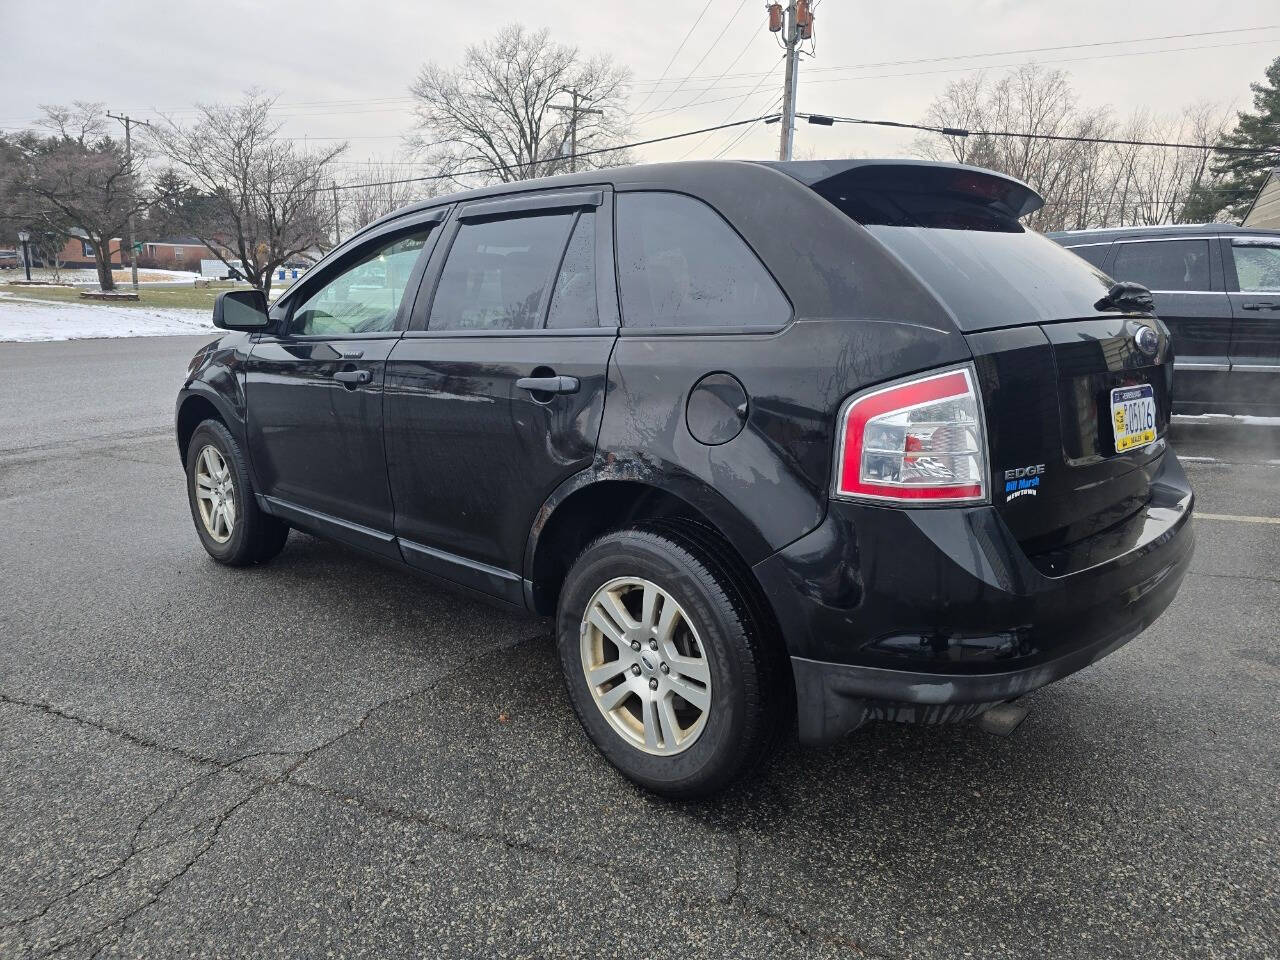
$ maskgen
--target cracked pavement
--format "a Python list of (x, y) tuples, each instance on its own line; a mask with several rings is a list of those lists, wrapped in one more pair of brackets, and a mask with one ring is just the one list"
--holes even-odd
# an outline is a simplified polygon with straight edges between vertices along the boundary
[[(837, 957), (1275, 957), (1280, 950), (1280, 859), (1276, 697), (1280, 675), (1280, 534), (1274, 525), (1201, 521), (1194, 570), (1175, 605), (1150, 631), (1110, 658), (1033, 696), (1029, 718), (1006, 739), (969, 724), (929, 729), (875, 723), (830, 749), (790, 749), (763, 778), (710, 803), (672, 804), (636, 791), (599, 758), (579, 730), (563, 693), (546, 622), (508, 616), (336, 546), (295, 534), (277, 563), (249, 570), (222, 569), (204, 556), (192, 530), (169, 423), (176, 384), (201, 337), (0, 346), (0, 789), (0, 957), (632, 956)], [(1215, 458), (1188, 464), (1205, 513), (1280, 516), (1277, 453), (1213, 435), (1192, 436), (1180, 450)]]

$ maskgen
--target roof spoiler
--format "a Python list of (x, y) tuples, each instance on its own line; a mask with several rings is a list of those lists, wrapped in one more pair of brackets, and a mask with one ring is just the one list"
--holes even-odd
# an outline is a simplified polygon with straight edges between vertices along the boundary
[(968, 165), (906, 160), (848, 160), (772, 162), (766, 163), (821, 193), (833, 190), (862, 189), (945, 195), (967, 199), (1016, 219), (1029, 215), (1044, 206), (1044, 199), (1024, 182), (1001, 173)]

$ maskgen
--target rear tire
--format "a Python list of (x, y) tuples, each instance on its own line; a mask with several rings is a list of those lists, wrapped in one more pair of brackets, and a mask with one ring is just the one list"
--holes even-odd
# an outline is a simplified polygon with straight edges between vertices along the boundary
[(187, 488), (190, 509), (201, 543), (212, 558), (225, 565), (240, 566), (269, 561), (283, 549), (289, 533), (287, 524), (262, 512), (258, 507), (241, 448), (225, 425), (216, 420), (205, 420), (195, 429), (188, 445), (186, 458)]
[(557, 617), (558, 650), (570, 700), (586, 732), (602, 754), (632, 781), (663, 796), (685, 799), (718, 793), (765, 761), (775, 747), (778, 728), (788, 728), (789, 678), (780, 667), (776, 637), (723, 557), (690, 527), (656, 525), (608, 533), (590, 544), (573, 563), (562, 588)]

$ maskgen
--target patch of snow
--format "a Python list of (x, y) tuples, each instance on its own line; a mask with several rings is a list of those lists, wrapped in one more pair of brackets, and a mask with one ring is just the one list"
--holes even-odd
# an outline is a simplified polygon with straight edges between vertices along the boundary
[[(170, 283), (182, 281), (192, 281), (201, 275), (197, 272), (189, 271), (139, 267), (139, 285), (150, 283)], [(96, 270), (81, 268), (64, 268), (58, 272), (59, 282), (78, 286), (85, 285), (97, 286), (99, 282)], [(131, 270), (126, 266), (123, 270), (115, 267), (113, 274), (118, 285), (131, 285)], [(54, 271), (44, 268), (32, 267), (31, 274), (33, 280), (54, 281)], [(5, 279), (23, 279), (22, 270), (15, 270), (12, 277)]]
[(1280, 426), (1280, 417), (1259, 416), (1251, 415), (1237, 415), (1212, 413), (1194, 415), (1184, 414), (1175, 414), (1171, 419), (1176, 423), (1210, 423), (1210, 422), (1257, 426)]
[(45, 301), (0, 294), (0, 341), (20, 342), (99, 338), (217, 333), (206, 310), (170, 308), (120, 307), (102, 303), (86, 304)]
[(1178, 459), (1182, 462), (1207, 463), (1217, 463), (1218, 461), (1216, 457), (1203, 456), (1179, 455)]

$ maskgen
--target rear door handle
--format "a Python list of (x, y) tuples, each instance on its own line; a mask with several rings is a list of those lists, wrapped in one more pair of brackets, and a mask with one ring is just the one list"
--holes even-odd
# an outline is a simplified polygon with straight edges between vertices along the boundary
[(1280, 309), (1280, 304), (1269, 302), (1249, 302), (1242, 305), (1243, 309), (1252, 311), (1269, 310), (1276, 310)]
[(344, 384), (351, 385), (361, 385), (371, 383), (372, 375), (370, 371), (361, 369), (363, 370), (344, 370), (338, 371), (333, 374), (334, 379)]
[(579, 379), (571, 376), (550, 376), (546, 377), (523, 377), (516, 380), (515, 385), (519, 389), (534, 393), (544, 393), (561, 394), (578, 392), (580, 385)]

